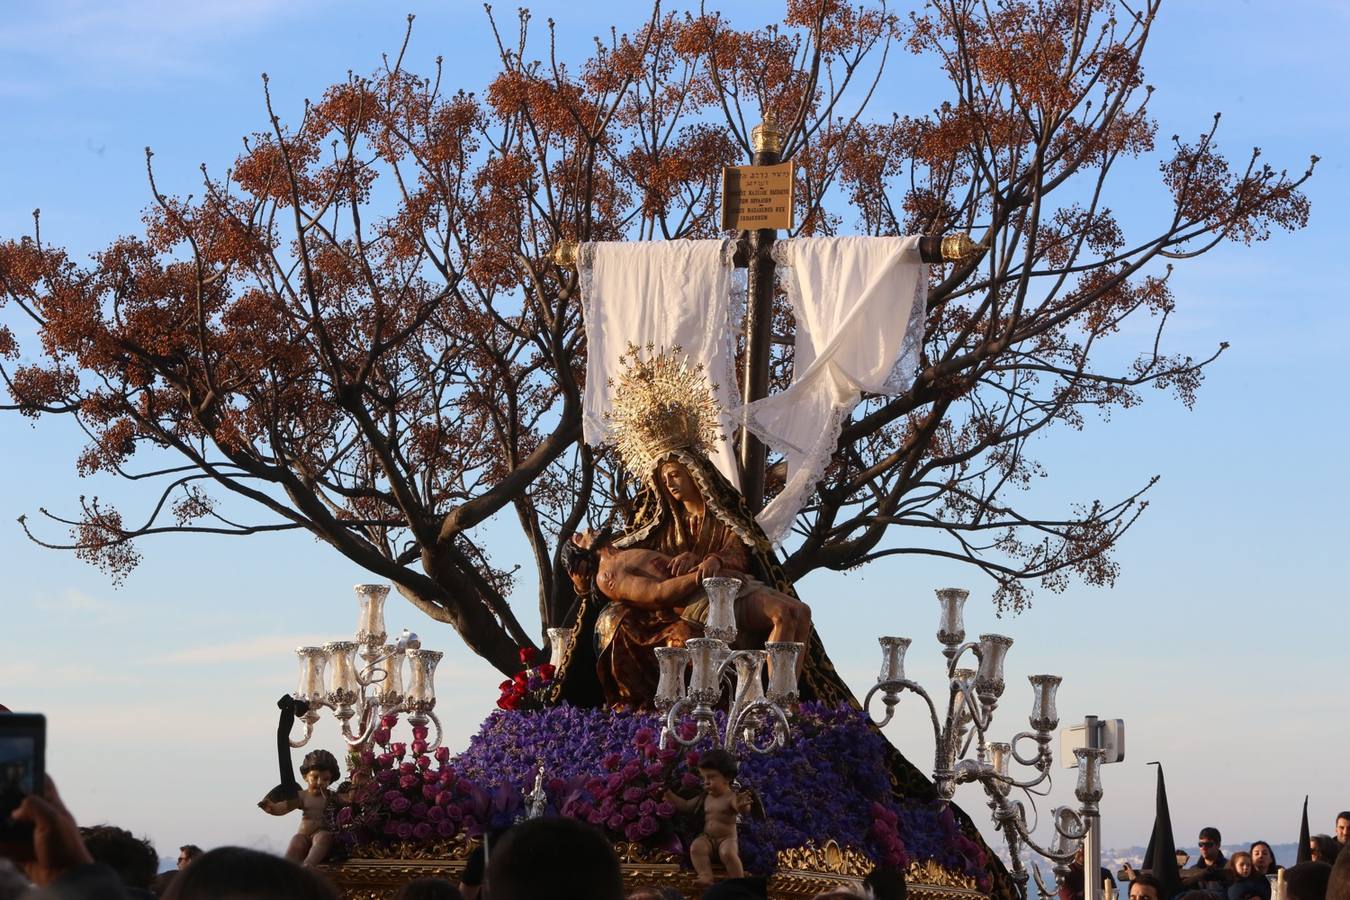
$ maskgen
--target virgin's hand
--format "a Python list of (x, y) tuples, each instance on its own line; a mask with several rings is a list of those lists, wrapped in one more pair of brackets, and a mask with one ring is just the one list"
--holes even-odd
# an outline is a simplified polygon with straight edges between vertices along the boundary
[(669, 566), (671, 576), (679, 576), (693, 571), (699, 564), (699, 559), (693, 552), (684, 552), (671, 559)]
[(704, 579), (717, 576), (721, 570), (721, 562), (718, 557), (709, 555), (699, 564), (698, 569), (700, 579)]

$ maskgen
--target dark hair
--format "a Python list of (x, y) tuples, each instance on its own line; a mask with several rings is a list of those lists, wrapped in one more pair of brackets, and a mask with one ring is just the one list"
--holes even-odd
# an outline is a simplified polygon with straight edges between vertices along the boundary
[(1153, 874), (1146, 872), (1137, 872), (1131, 882), (1131, 888), (1135, 885), (1152, 888), (1158, 900), (1170, 900), (1163, 896), (1163, 888), (1161, 880)]
[(868, 889), (876, 900), (906, 900), (907, 894), (907, 887), (904, 874), (897, 869), (885, 866), (877, 866), (863, 879), (863, 886)]
[(594, 567), (596, 563), (596, 552), (594, 548), (584, 548), (569, 540), (564, 540), (561, 544), (559, 551), (559, 560), (564, 570), (570, 574), (576, 574), (581, 568), (583, 563)]
[(1310, 837), (1310, 843), (1316, 850), (1318, 854), (1318, 861), (1334, 864), (1340, 849), (1339, 843), (1330, 835), (1319, 834)]
[(194, 860), (204, 854), (202, 848), (196, 845), (190, 844), (180, 846), (180, 854), (186, 854), (189, 861)]
[(105, 824), (79, 828), (84, 843), (93, 859), (112, 868), (127, 887), (149, 889), (158, 872), (159, 864), (158, 853), (148, 839), (135, 837), (131, 832), (119, 827)]
[(1350, 821), (1350, 810), (1348, 810), (1339, 812), (1336, 817), (1336, 821), (1343, 819)]
[(446, 880), (435, 878), (422, 878), (414, 880), (403, 885), (394, 896), (394, 900), (462, 900), (462, 894), (456, 887)]
[(529, 820), (510, 828), (490, 854), (487, 873), (487, 894), (494, 900), (534, 900), (545, 897), (551, 900), (622, 900), (623, 890), (618, 859), (608, 839), (595, 828), (575, 820), (558, 817), (548, 817)]
[(330, 775), (330, 782), (337, 783), (341, 778), (341, 773), (336, 759), (331, 752), (323, 749), (317, 749), (306, 754), (300, 767), (300, 773), (302, 777), (315, 768), (326, 770)]
[(1286, 896), (1291, 900), (1325, 900), (1332, 866), (1327, 863), (1318, 861), (1301, 863), (1285, 869)]
[(1267, 841), (1261, 840), (1252, 842), (1249, 848), (1249, 853), (1254, 851), (1255, 847), (1259, 845), (1265, 846), (1271, 859), (1270, 868), (1272, 871), (1279, 867), (1272, 847)]
[(164, 900), (338, 900), (338, 893), (315, 872), (282, 858), (258, 851), (239, 847), (221, 847), (205, 853), (177, 875), (164, 895)]
[(1221, 845), (1222, 841), (1220, 832), (1216, 827), (1209, 826), (1201, 829), (1199, 836), (1200, 839), (1212, 839), (1216, 844)]
[(729, 752), (719, 747), (705, 752), (698, 759), (697, 768), (717, 771), (729, 780), (734, 779), (738, 770), (738, 764), (736, 758)]
[(767, 897), (767, 880), (761, 877), (727, 878), (716, 883), (702, 894), (702, 900), (762, 900)]

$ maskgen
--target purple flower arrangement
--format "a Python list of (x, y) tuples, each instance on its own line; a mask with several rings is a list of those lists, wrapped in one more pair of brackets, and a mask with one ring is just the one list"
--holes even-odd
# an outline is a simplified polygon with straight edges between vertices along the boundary
[[(696, 755), (657, 748), (660, 723), (654, 715), (562, 706), (536, 711), (494, 711), (462, 754), (452, 759), (444, 747), (428, 755), (425, 729), (416, 729), (410, 746), (390, 742), (391, 716), (382, 722), (374, 737), (376, 748), (352, 757), (353, 800), (339, 809), (337, 822), (343, 843), (354, 856), (365, 847), (475, 837), (515, 821), (541, 763), (545, 771), (549, 812), (590, 822), (615, 840), (680, 854), (698, 831), (699, 822), (682, 822), (664, 796), (668, 788), (687, 793), (699, 785), (693, 766)], [(895, 796), (886, 765), (886, 741), (857, 709), (806, 703), (795, 714), (787, 746), (766, 755), (745, 754), (737, 780), (761, 799), (765, 817), (744, 816), (739, 833), (742, 860), (751, 873), (772, 873), (779, 851), (832, 839), (881, 863), (904, 868), (910, 861), (931, 859), (989, 885), (984, 850), (960, 832), (950, 808), (945, 803), (906, 801)]]

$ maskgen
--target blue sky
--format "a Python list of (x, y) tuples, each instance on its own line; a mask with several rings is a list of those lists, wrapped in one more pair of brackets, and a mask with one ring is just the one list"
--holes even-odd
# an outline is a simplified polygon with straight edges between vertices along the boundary
[[(1330, 830), (1336, 810), (1350, 807), (1350, 768), (1332, 762), (1350, 741), (1344, 703), (1350, 600), (1342, 570), (1349, 536), (1342, 368), (1346, 315), (1347, 104), (1338, 93), (1349, 77), (1350, 10), (1334, 0), (1276, 3), (1175, 0), (1163, 11), (1146, 61), (1160, 135), (1194, 135), (1223, 110), (1222, 143), (1235, 158), (1256, 144), (1273, 164), (1301, 172), (1311, 152), (1324, 158), (1308, 190), (1314, 204), (1310, 228), (1251, 248), (1224, 248), (1177, 269), (1171, 347), (1200, 354), (1231, 341), (1190, 412), (1163, 395), (1083, 430), (1047, 433), (1032, 449), (1052, 473), (1030, 500), (1052, 511), (1072, 501), (1121, 495), (1159, 473), (1150, 508), (1119, 551), (1123, 572), (1114, 590), (1074, 587), (1009, 620), (995, 620), (987, 584), (955, 564), (901, 557), (852, 574), (813, 574), (799, 586), (841, 671), (860, 694), (875, 675), (877, 632), (912, 635), (911, 674), (932, 685), (938, 677), (935, 587), (969, 585), (968, 631), (1003, 630), (1016, 638), (996, 733), (1020, 731), (1029, 708), (1028, 673), (1062, 673), (1061, 708), (1065, 721), (1091, 714), (1128, 720), (1127, 761), (1105, 770), (1104, 837), (1107, 846), (1143, 843), (1152, 819), (1152, 759), (1165, 762), (1178, 844), (1189, 845), (1202, 825), (1217, 824), (1229, 840), (1293, 841), (1301, 797), (1308, 792), (1314, 830)], [(356, 620), (350, 586), (366, 577), (307, 536), (236, 539), (163, 538), (143, 544), (144, 562), (120, 590), (75, 558), (33, 546), (13, 522), (22, 513), (71, 511), (82, 493), (136, 504), (126, 485), (77, 478), (72, 460), (83, 442), (65, 422), (0, 418), (0, 554), (8, 582), (0, 623), (0, 703), (50, 716), (49, 764), (81, 822), (110, 821), (150, 835), (166, 857), (181, 843), (282, 846), (296, 823), (264, 816), (252, 804), (276, 780), (271, 743), (275, 696), (292, 687), (294, 646), (350, 635)], [(262, 1), (200, 3), (56, 1), (13, 8), (0, 35), (0, 104), (7, 136), (0, 146), (0, 236), (27, 233), (33, 207), (43, 208), (43, 236), (81, 256), (136, 228), (148, 198), (142, 148), (152, 146), (162, 189), (192, 191), (202, 162), (221, 171), (264, 120), (258, 73), (267, 71), (283, 119), (350, 69), (366, 73), (399, 45), (406, 11), (383, 4)], [(420, 9), (408, 62), (425, 70), (443, 54), (450, 85), (480, 89), (493, 64), (490, 32), (479, 4), (441, 3)], [(437, 678), (451, 746), (461, 746), (493, 704), (498, 676), (464, 649), (454, 634), (391, 598), (390, 627), (411, 626), (448, 655)], [(640, 24), (634, 4), (535, 3), (536, 24), (553, 15), (572, 55), (596, 34)], [(921, 112), (941, 99), (923, 93), (932, 77), (905, 60), (874, 103), (875, 111)], [(1126, 224), (1147, 221), (1157, 196), (1152, 159), (1122, 178), (1111, 201)], [(921, 767), (931, 756), (931, 736), (912, 701), (886, 730)], [(735, 22), (766, 21), (776, 4), (740, 2)], [(1073, 772), (1061, 772), (1055, 799), (1068, 798)], [(336, 730), (325, 721), (319, 739), (336, 750)], [(957, 795), (982, 820), (979, 796)], [(519, 553), (503, 530), (500, 558)]]

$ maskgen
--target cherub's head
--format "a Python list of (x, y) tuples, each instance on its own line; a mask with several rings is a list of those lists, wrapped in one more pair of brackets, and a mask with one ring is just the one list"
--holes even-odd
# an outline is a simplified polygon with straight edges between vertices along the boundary
[(340, 770), (336, 759), (330, 751), (319, 749), (310, 752), (304, 757), (300, 769), (301, 776), (305, 779), (306, 783), (311, 790), (320, 791), (326, 790), (332, 783), (340, 780)]
[(731, 782), (735, 779), (738, 767), (735, 757), (726, 750), (716, 749), (705, 752), (700, 756), (697, 768), (705, 789), (711, 794), (719, 796), (730, 790)]

